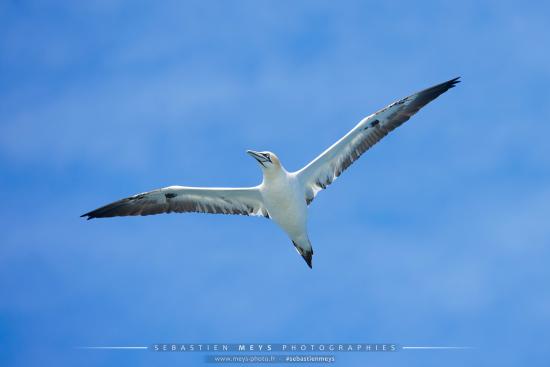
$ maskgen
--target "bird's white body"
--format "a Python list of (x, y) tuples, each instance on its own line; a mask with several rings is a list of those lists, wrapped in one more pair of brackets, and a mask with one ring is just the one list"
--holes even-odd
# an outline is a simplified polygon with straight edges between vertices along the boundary
[(311, 247), (307, 233), (307, 205), (304, 199), (305, 191), (296, 174), (287, 172), (281, 165), (277, 168), (264, 173), (263, 181), (259, 188), (262, 197), (263, 203), (270, 217), (289, 237), (294, 242), (296, 246), (308, 251), (310, 251)]
[(296, 249), (311, 268), (313, 251), (307, 232), (307, 216), (308, 206), (319, 192), (327, 187), (346, 169), (366, 151), (390, 132), (406, 121), (422, 107), (458, 83), (458, 77), (394, 102), (385, 108), (361, 120), (352, 130), (303, 168), (295, 172), (287, 172), (276, 155), (270, 152), (246, 151), (261, 165), (263, 180), (259, 186), (244, 188), (215, 188), (172, 186), (135, 195), (112, 203), (85, 214), (88, 219), (106, 217), (136, 215), (145, 215), (176, 212), (192, 212), (251, 215), (271, 218), (291, 239)]

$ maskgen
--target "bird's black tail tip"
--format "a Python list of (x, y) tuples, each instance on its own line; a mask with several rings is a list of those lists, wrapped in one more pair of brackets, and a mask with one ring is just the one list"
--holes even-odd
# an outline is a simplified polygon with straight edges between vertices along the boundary
[(311, 270), (312, 268), (312, 263), (313, 249), (305, 249), (297, 245), (296, 241), (292, 241), (293, 244), (298, 252), (303, 258), (306, 263)]
[(312, 256), (306, 257), (307, 256), (303, 256), (303, 257), (307, 264), (310, 269), (312, 269)]

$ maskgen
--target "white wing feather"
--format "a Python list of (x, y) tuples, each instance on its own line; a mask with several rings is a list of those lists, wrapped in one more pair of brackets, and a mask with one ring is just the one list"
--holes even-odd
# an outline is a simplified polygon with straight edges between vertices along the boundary
[(458, 77), (409, 96), (393, 103), (381, 110), (361, 120), (352, 130), (303, 168), (295, 173), (305, 189), (305, 199), (308, 204), (314, 199), (318, 192), (324, 189), (334, 181), (339, 175), (365, 152), (390, 132), (405, 122), (421, 108), (431, 101), (457, 84)]
[(263, 204), (261, 193), (257, 187), (245, 188), (209, 188), (172, 186), (139, 194), (114, 202), (82, 215), (88, 219), (104, 217), (147, 215), (176, 212), (196, 212), (218, 214), (232, 214), (262, 216), (268, 217), (267, 211)]

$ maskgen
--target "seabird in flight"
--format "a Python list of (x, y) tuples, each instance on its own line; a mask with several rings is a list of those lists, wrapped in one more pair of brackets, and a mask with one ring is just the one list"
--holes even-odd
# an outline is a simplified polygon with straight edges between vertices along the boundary
[(257, 161), (263, 173), (263, 181), (259, 186), (243, 188), (213, 188), (172, 186), (138, 194), (109, 204), (82, 215), (88, 219), (105, 217), (147, 215), (176, 212), (195, 212), (219, 214), (232, 214), (262, 216), (270, 218), (288, 235), (298, 252), (311, 269), (313, 250), (307, 231), (307, 215), (308, 207), (318, 193), (332, 183), (337, 177), (366, 151), (390, 132), (405, 122), (421, 108), (458, 83), (460, 78), (455, 78), (399, 100), (363, 119), (348, 133), (303, 168), (294, 172), (288, 172), (274, 153), (267, 151), (258, 152), (250, 150), (246, 152)]

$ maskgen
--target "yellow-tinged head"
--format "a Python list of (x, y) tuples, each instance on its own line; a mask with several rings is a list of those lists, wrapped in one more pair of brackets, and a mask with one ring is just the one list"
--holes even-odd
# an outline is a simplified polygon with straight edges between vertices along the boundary
[(247, 150), (247, 153), (257, 161), (261, 166), (262, 170), (279, 169), (281, 168), (280, 160), (274, 153), (267, 151), (258, 152), (250, 150)]

